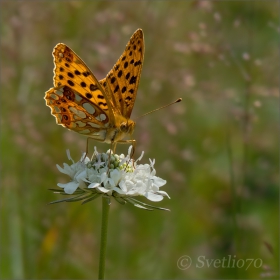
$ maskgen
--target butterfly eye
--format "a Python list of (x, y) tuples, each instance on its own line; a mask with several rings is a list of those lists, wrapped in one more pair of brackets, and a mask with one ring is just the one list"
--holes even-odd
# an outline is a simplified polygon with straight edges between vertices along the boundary
[(121, 131), (122, 131), (126, 132), (127, 130), (127, 123), (123, 122), (124, 123), (121, 123), (120, 127)]

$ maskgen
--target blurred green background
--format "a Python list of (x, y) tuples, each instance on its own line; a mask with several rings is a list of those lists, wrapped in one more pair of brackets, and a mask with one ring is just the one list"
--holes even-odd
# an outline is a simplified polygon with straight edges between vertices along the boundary
[[(61, 197), (47, 190), (56, 187), (57, 182), (65, 182), (69, 179), (57, 170), (56, 165), (68, 162), (65, 150), (70, 149), (73, 159), (78, 160), (86, 145), (86, 138), (57, 125), (44, 100), (45, 91), (52, 87), (53, 68), (52, 49), (59, 41), (67, 44), (85, 61), (97, 78), (103, 78), (121, 55), (130, 37), (138, 27), (144, 30), (146, 51), (140, 85), (132, 119), (182, 96), (183, 102), (138, 120), (134, 137), (137, 141), (136, 159), (145, 150), (144, 162), (156, 158), (157, 175), (169, 181), (162, 189), (169, 193), (171, 200), (166, 199), (155, 205), (172, 209), (170, 213), (157, 211), (149, 212), (128, 205), (123, 207), (113, 200), (110, 213), (107, 254), (106, 279), (278, 279), (279, 221), (279, 2), (274, 1), (59, 1), (1, 1), (1, 155), (2, 160), (1, 197), (1, 279), (92, 279), (97, 277), (100, 233), (101, 199), (82, 206), (78, 203), (47, 204)], [(232, 263), (228, 267), (214, 266), (211, 260), (230, 259), (239, 260), (238, 267)], [(179, 269), (177, 262), (184, 254), (192, 258), (192, 265), (187, 269)], [(99, 151), (106, 151), (110, 145), (91, 142), (91, 152), (95, 144)], [(128, 146), (118, 146), (118, 153), (126, 153)], [(178, 263), (185, 267), (188, 261), (184, 260)], [(250, 267), (248, 259), (253, 259)]]

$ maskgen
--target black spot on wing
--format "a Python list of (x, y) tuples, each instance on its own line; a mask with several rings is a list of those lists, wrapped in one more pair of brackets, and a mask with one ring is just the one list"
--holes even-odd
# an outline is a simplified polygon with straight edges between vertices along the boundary
[(118, 73), (118, 74), (119, 79), (122, 75), (122, 71), (121, 69)]
[(90, 90), (93, 91), (98, 90), (98, 89), (97, 85), (91, 84), (90, 85)]
[(141, 61), (139, 60), (135, 62), (134, 65), (135, 66), (137, 66), (141, 64)]
[(133, 84), (136, 83), (137, 77), (138, 76), (132, 76), (130, 79), (129, 84)]
[(119, 85), (117, 85), (114, 91), (115, 94), (119, 89)]
[(74, 86), (74, 82), (70, 80), (67, 81), (67, 82), (70, 86)]
[(88, 71), (84, 72), (83, 71), (83, 75), (86, 77), (90, 75), (90, 72)]
[(124, 93), (126, 91), (126, 87), (125, 85), (122, 89), (122, 93)]

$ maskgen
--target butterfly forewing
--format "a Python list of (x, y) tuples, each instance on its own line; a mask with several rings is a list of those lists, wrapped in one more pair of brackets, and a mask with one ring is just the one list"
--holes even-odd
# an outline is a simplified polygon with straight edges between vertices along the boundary
[(53, 52), (54, 61), (55, 65), (54, 74), (54, 86), (58, 87), (62, 85), (66, 85), (72, 88), (76, 91), (80, 93), (83, 97), (87, 99), (91, 102), (97, 105), (104, 110), (108, 110), (108, 104), (107, 106), (106, 96), (104, 96), (104, 91), (91, 71), (77, 54), (72, 50), (64, 44), (61, 43), (56, 45)]
[[(114, 105), (119, 108), (120, 113), (125, 117), (128, 118), (130, 117), (134, 104), (140, 79), (144, 56), (144, 40), (143, 31), (139, 28), (132, 36), (129, 41), (124, 52), (123, 53), (107, 76), (108, 84), (107, 86), (110, 86), (111, 91), (113, 95), (111, 98)], [(99, 82), (103, 85), (107, 78), (105, 78)]]

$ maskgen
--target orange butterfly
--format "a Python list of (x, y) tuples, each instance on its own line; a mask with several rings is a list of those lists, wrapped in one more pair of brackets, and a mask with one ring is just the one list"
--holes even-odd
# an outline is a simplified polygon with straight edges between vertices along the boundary
[(98, 81), (91, 71), (77, 54), (64, 44), (60, 43), (56, 45), (53, 51), (54, 62), (55, 66), (54, 71), (54, 87), (48, 90), (45, 96), (46, 104), (51, 108), (51, 112), (55, 117), (57, 123), (69, 129), (89, 137), (102, 142), (111, 143), (114, 151), (117, 143), (130, 143), (135, 144), (136, 140), (122, 140), (127, 136), (132, 135), (135, 126), (135, 122), (130, 117), (136, 98), (144, 57), (144, 37), (142, 29), (138, 29), (131, 37), (122, 55), (112, 69), (103, 80)]

